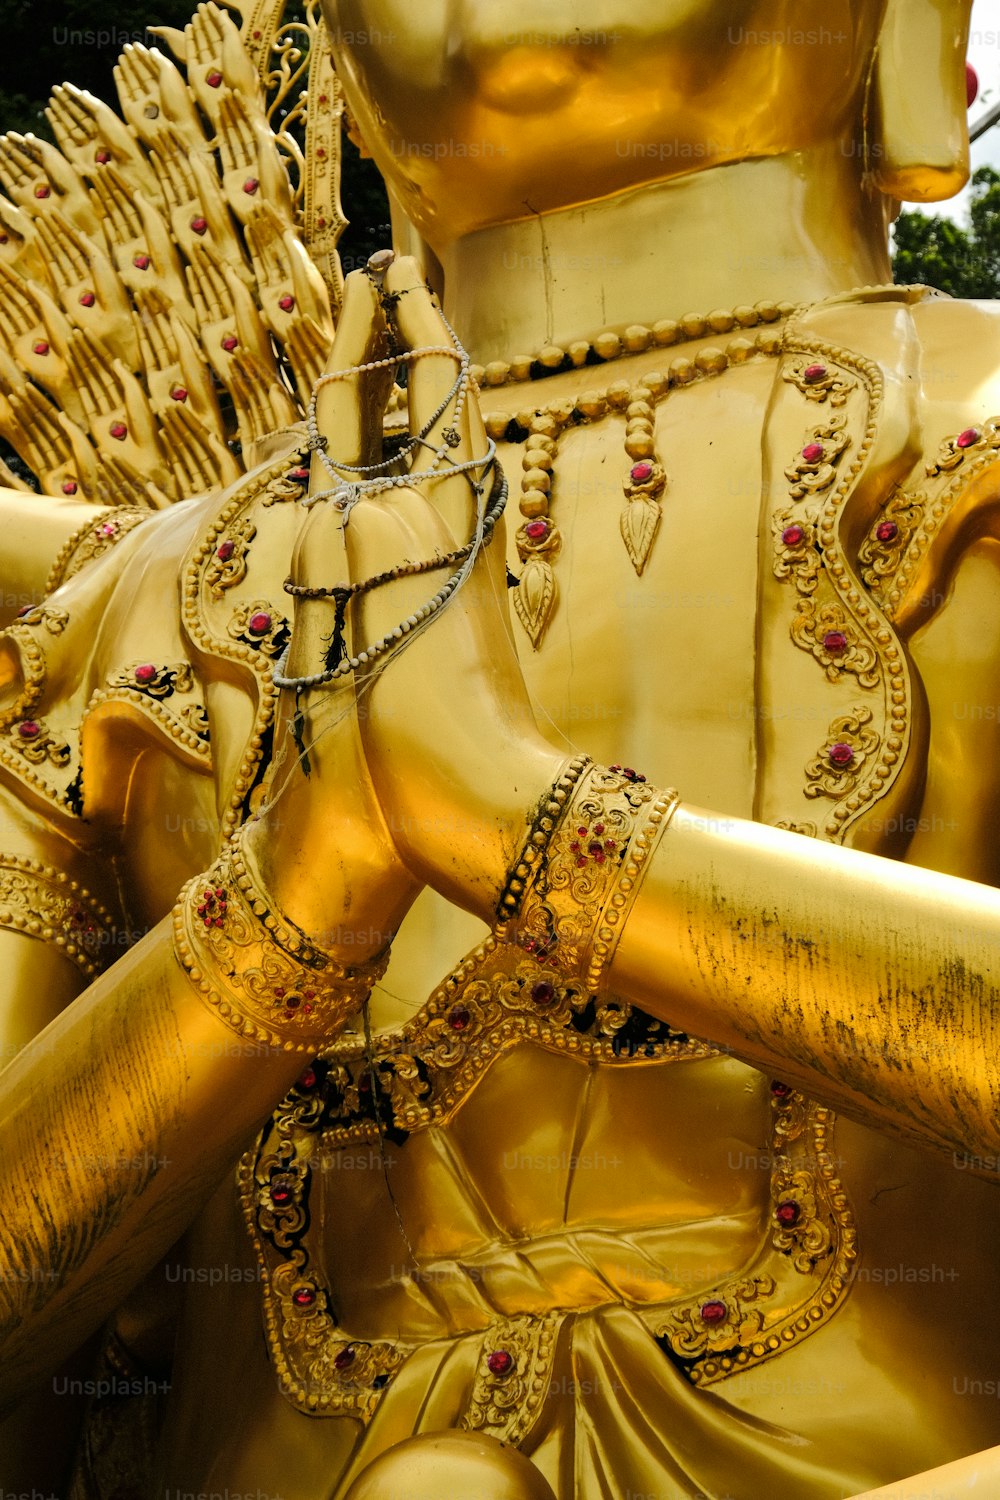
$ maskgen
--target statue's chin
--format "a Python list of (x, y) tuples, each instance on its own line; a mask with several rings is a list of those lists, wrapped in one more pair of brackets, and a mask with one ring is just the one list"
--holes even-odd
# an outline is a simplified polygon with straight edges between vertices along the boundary
[(483, 104), (502, 113), (523, 115), (545, 114), (561, 107), (573, 99), (580, 86), (581, 79), (576, 59), (564, 56), (555, 48), (544, 51), (519, 46), (503, 54), (491, 54), (488, 65), (481, 67), (473, 61), (472, 66), (477, 78), (477, 95)]

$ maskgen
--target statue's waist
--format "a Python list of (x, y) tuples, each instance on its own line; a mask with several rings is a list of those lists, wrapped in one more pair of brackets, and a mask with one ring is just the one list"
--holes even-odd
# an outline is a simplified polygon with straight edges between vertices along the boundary
[(500, 1319), (525, 1314), (543, 1318), (555, 1309), (582, 1311), (613, 1303), (654, 1310), (707, 1292), (743, 1269), (754, 1258), (762, 1233), (761, 1215), (748, 1214), (739, 1218), (707, 1218), (699, 1222), (619, 1230), (596, 1224), (554, 1234), (526, 1234), (517, 1240), (495, 1241), (456, 1254), (425, 1257), (409, 1253), (397, 1231), (369, 1241), (367, 1263), (346, 1265), (333, 1244), (326, 1246), (328, 1284), (335, 1286), (339, 1323), (353, 1338), (374, 1340), (389, 1338), (415, 1342), (483, 1330)]

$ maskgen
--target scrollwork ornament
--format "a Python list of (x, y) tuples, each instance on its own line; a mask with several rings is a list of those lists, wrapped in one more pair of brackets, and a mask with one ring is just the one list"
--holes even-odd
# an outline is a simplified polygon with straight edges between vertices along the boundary
[(924, 469), (928, 477), (933, 478), (943, 473), (950, 473), (962, 465), (967, 457), (981, 457), (986, 451), (1000, 449), (1000, 418), (992, 417), (980, 426), (970, 426), (957, 435), (945, 438), (940, 444), (936, 459), (927, 462)]
[(859, 772), (878, 747), (879, 737), (876, 731), (868, 727), (872, 718), (872, 710), (860, 705), (853, 712), (840, 716), (832, 722), (826, 741), (815, 758), (806, 767), (807, 785), (804, 792), (808, 799), (822, 796), (839, 799), (847, 795), (857, 784)]
[(823, 404), (827, 402), (836, 407), (843, 406), (851, 392), (856, 388), (856, 381), (834, 365), (827, 362), (823, 356), (799, 355), (788, 362), (782, 371), (782, 378), (793, 385), (810, 401)]
[(484, 1432), (502, 1442), (517, 1445), (525, 1440), (545, 1399), (561, 1315), (535, 1317), (528, 1314), (505, 1319), (492, 1325), (484, 1341), (475, 1381), (461, 1426), (467, 1430)]
[(798, 601), (796, 614), (791, 623), (791, 635), (796, 646), (812, 654), (824, 669), (829, 682), (838, 682), (845, 673), (855, 676), (862, 687), (873, 688), (878, 685), (880, 674), (877, 653), (868, 641), (859, 638), (856, 625), (848, 621), (844, 608), (838, 603), (830, 603), (820, 606), (813, 597)]
[(789, 494), (794, 501), (810, 495), (820, 494), (831, 487), (836, 479), (839, 460), (850, 445), (851, 440), (846, 430), (847, 414), (832, 415), (828, 422), (815, 428), (808, 434), (802, 450), (784, 472), (790, 484)]

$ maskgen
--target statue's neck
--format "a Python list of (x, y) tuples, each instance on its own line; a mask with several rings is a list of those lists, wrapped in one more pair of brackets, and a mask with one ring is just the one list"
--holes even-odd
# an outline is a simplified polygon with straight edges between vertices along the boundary
[(861, 184), (862, 162), (842, 143), (806, 152), (709, 169), (581, 206), (481, 230), (452, 244), (442, 255), (445, 306), (460, 338), (478, 362), (534, 352), (542, 345), (591, 338), (599, 331), (768, 300), (802, 302), (890, 280), (885, 203), (868, 195)]

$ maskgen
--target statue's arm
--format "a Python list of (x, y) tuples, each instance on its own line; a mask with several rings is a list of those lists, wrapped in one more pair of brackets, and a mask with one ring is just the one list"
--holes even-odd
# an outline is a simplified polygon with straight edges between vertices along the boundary
[(5, 627), (21, 608), (40, 604), (46, 596), (46, 585), (56, 558), (65, 543), (89, 522), (95, 522), (106, 513), (107, 507), (69, 498), (59, 498), (0, 487), (0, 628)]
[(112, 1311), (126, 1292), (178, 1238), (303, 1065), (301, 1057), (241, 1040), (204, 1004), (174, 957), (170, 923), (167, 919), (93, 984), (0, 1074), (0, 1176), (4, 1208), (0, 1221), (0, 1399), (5, 1405), (56, 1366)]

